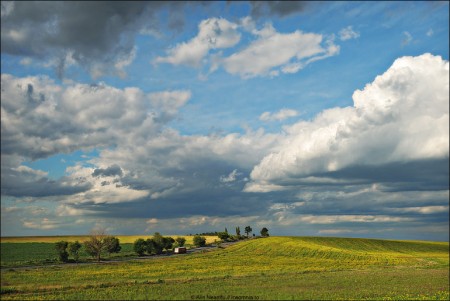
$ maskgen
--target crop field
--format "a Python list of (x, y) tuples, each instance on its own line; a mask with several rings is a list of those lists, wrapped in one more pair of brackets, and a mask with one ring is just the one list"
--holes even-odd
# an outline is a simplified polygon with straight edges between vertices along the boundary
[(271, 237), (244, 241), (225, 248), (215, 248), (210, 251), (188, 255), (162, 257), (149, 260), (135, 260), (86, 264), (55, 265), (30, 268), (2, 268), (1, 275), (2, 300), (46, 299), (51, 300), (100, 300), (123, 299), (127, 300), (164, 299), (212, 299), (247, 300), (286, 299), (315, 300), (325, 299), (434, 300), (449, 300), (449, 244), (445, 242), (399, 241), (314, 237)]

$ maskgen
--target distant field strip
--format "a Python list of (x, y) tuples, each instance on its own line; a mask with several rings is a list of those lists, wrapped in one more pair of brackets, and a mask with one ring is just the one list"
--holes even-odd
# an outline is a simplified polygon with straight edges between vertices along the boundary
[[(69, 242), (79, 241), (81, 242), (89, 239), (89, 235), (81, 235), (79, 236), (37, 236), (15, 237), (1, 237), (0, 242), (3, 243), (52, 243), (63, 240)], [(114, 236), (120, 239), (120, 243), (132, 243), (139, 238), (147, 239), (153, 237), (150, 235), (116, 235)], [(191, 244), (193, 243), (193, 236), (185, 235), (164, 235), (175, 238), (179, 237), (183, 237), (186, 239), (186, 243)], [(207, 243), (212, 243), (219, 238), (216, 236), (205, 236)]]
[(445, 242), (390, 241), (382, 240), (310, 237), (271, 237), (241, 242), (226, 248), (184, 256), (173, 256), (152, 260), (80, 265), (67, 268), (63, 265), (22, 270), (2, 269), (2, 300), (27, 299), (186, 299), (214, 297), (239, 296), (257, 297), (263, 299), (423, 299), (445, 300), (449, 298), (449, 244)]

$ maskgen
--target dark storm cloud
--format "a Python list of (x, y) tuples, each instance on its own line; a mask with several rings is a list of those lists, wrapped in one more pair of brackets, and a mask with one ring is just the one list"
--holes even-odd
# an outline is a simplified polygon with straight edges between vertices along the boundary
[(283, 17), (294, 14), (302, 12), (311, 4), (307, 1), (249, 1), (251, 8), (251, 15), (256, 18), (268, 15), (273, 15)]
[(117, 165), (113, 165), (103, 169), (101, 168), (95, 169), (93, 173), (92, 174), (93, 177), (104, 176), (104, 177), (113, 176), (122, 176), (123, 173), (121, 168)]
[(321, 174), (316, 176), (324, 176), (339, 179), (349, 180), (356, 179), (365, 180), (369, 183), (383, 183), (388, 191), (392, 192), (399, 191), (417, 191), (440, 190), (449, 190), (449, 158), (438, 159), (420, 160), (408, 162), (395, 162), (378, 166), (361, 165), (348, 167), (338, 171)]
[(223, 189), (217, 189), (213, 191), (205, 189), (156, 199), (144, 198), (133, 202), (109, 204), (87, 203), (76, 204), (70, 205), (76, 209), (85, 209), (90, 211), (97, 216), (117, 218), (156, 218), (160, 219), (183, 218), (188, 218), (194, 216), (213, 216), (217, 217), (240, 216), (264, 215), (270, 203), (270, 195), (265, 195), (259, 196), (255, 195), (249, 196), (235, 191)]
[(12, 168), (8, 166), (3, 166), (8, 162), (2, 162), (1, 177), (1, 195), (17, 197), (43, 197), (63, 195), (71, 195), (89, 190), (93, 186), (79, 178), (76, 182), (66, 177), (63, 177), (57, 180), (50, 179), (46, 176), (34, 170), (22, 166), (18, 168)]
[[(156, 1), (114, 1), (110, 2), (96, 1), (70, 1), (66, 2), (50, 1), (19, 1), (2, 4), (1, 37), (2, 53), (40, 58), (57, 58), (56, 70), (58, 74), (62, 75), (66, 66), (66, 60), (68, 53), (77, 62), (91, 71), (93, 64), (99, 64), (105, 71), (118, 61), (128, 58), (133, 52), (135, 35), (141, 31), (149, 31), (160, 32), (161, 22), (168, 22), (169, 29), (180, 30), (184, 25), (184, 7), (193, 3)], [(168, 20), (160, 20), (160, 16), (163, 9), (168, 9)]]

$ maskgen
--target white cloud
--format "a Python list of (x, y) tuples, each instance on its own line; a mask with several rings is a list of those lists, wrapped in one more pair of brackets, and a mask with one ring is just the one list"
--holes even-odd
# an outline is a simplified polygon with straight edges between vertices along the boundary
[(303, 121), (285, 128), (287, 134), (278, 151), (267, 155), (253, 170), (251, 174), (252, 182), (248, 183), (245, 191), (269, 190), (280, 181), (284, 181), (307, 177), (314, 173), (330, 172), (354, 165), (374, 165), (415, 160), (439, 158), (448, 158), (449, 132), (449, 63), (438, 56), (426, 54), (416, 57), (403, 57), (396, 60), (390, 68), (362, 90), (356, 90), (353, 95), (354, 107), (327, 109), (320, 114), (312, 121)]
[(434, 32), (431, 28), (427, 31), (426, 35), (429, 37), (433, 36)]
[(178, 111), (188, 100), (191, 96), (190, 91), (165, 91), (146, 94), (137, 88), (130, 88), (118, 89), (101, 83), (96, 85), (76, 84), (58, 85), (47, 77), (29, 77), (19, 78), (6, 74), (1, 74), (1, 81), (2, 88), (1, 99), (2, 131), (2, 155), (12, 153), (34, 159), (41, 158), (57, 153), (67, 153), (80, 149), (92, 147), (99, 147), (116, 143), (121, 140), (130, 138), (130, 128), (138, 136), (145, 138), (158, 132), (164, 124), (174, 118)]
[(352, 28), (352, 26), (347, 26), (349, 27), (344, 28), (339, 31), (339, 37), (341, 41), (347, 41), (345, 40), (355, 39), (359, 37), (360, 35), (359, 33), (354, 31)]
[(238, 175), (242, 174), (240, 173), (238, 173), (237, 168), (230, 173), (230, 174), (226, 176), (222, 176), (220, 177), (220, 181), (223, 183), (228, 183), (236, 181)]
[(282, 121), (289, 118), (294, 117), (299, 115), (299, 112), (295, 110), (289, 109), (281, 109), (281, 110), (275, 113), (265, 112), (260, 115), (259, 119), (262, 121)]
[(180, 43), (173, 48), (168, 50), (166, 57), (158, 57), (153, 61), (156, 63), (168, 63), (176, 65), (182, 64), (194, 67), (200, 66), (201, 62), (208, 54), (210, 50), (215, 49), (228, 48), (237, 44), (240, 40), (240, 35), (237, 31), (238, 25), (221, 18), (209, 18), (201, 22), (198, 27), (199, 31), (196, 37), (187, 42)]
[(322, 47), (323, 36), (319, 34), (309, 33), (304, 33), (298, 30), (292, 33), (278, 33), (271, 24), (267, 24), (262, 30), (252, 30), (252, 33), (258, 36), (258, 38), (241, 51), (222, 59), (220, 63), (225, 69), (229, 73), (241, 76), (243, 78), (249, 78), (257, 76), (277, 76), (279, 72), (288, 73), (295, 73), (306, 65), (320, 58), (320, 59), (337, 54), (336, 47), (331, 41), (326, 49)]

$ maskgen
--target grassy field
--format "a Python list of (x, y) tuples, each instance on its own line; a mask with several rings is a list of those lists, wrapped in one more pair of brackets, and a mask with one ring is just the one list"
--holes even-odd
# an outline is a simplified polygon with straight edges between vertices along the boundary
[[(37, 236), (15, 237), (1, 237), (0, 240), (1, 243), (54, 243), (63, 240), (69, 242), (79, 241), (81, 242), (89, 239), (89, 236), (85, 235), (83, 236)], [(132, 243), (139, 238), (147, 239), (153, 237), (150, 235), (115, 235), (120, 241), (120, 243)], [(193, 236), (171, 235), (164, 235), (175, 238), (179, 237), (183, 237), (186, 239), (186, 243), (192, 244)], [(208, 243), (214, 242), (219, 237), (215, 236), (204, 236)]]
[(402, 300), (406, 299), (429, 300), (449, 300), (449, 243), (306, 237), (273, 237), (245, 241), (223, 249), (183, 256), (172, 256), (160, 259), (63, 266), (65, 265), (22, 269), (2, 269), (2, 300), (45, 299), (61, 300), (162, 299), (243, 299), (252, 300), (275, 299), (367, 299)]
[[(89, 239), (88, 236), (41, 236), (37, 237), (15, 237), (3, 238), (0, 247), (1, 261), (0, 265), (2, 268), (9, 267), (16, 267), (36, 265), (49, 265), (59, 263), (57, 254), (55, 250), (55, 242), (63, 240), (68, 242), (72, 242), (77, 240), (81, 242)], [(141, 238), (147, 239), (153, 236), (115, 236), (120, 239), (121, 252), (108, 255), (104, 254), (102, 257), (103, 260), (113, 260), (128, 259), (131, 257), (136, 257), (136, 253), (133, 250), (133, 243), (136, 239)], [(92, 261), (92, 257), (85, 253), (83, 247), (80, 252), (79, 262)], [(188, 248), (193, 246), (193, 236), (181, 236), (186, 239), (186, 245)], [(215, 236), (205, 236), (207, 244), (212, 243), (219, 239)], [(175, 235), (170, 237), (176, 238), (180, 236)]]

